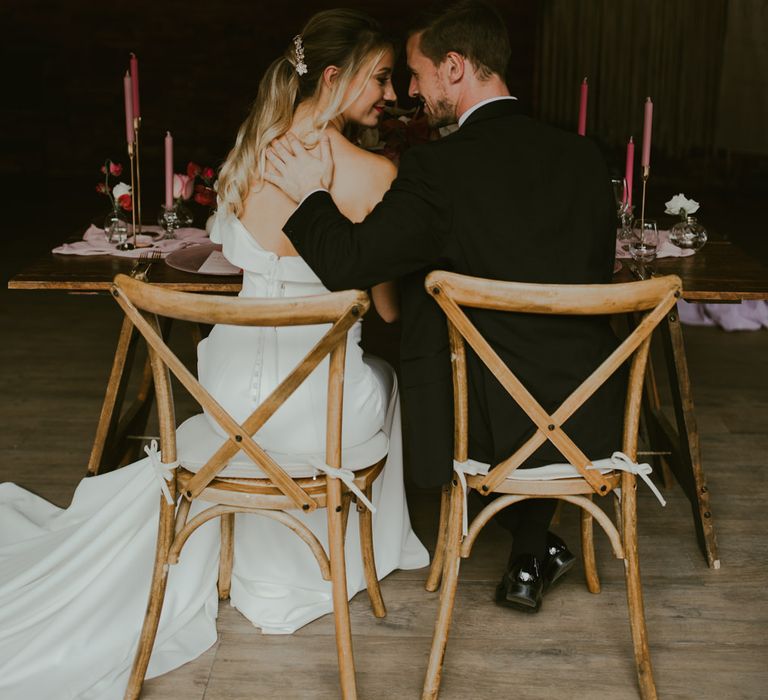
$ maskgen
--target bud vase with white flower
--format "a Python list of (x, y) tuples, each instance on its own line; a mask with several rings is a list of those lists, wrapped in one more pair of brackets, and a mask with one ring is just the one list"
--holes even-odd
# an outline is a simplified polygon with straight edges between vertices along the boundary
[(680, 216), (680, 221), (672, 226), (669, 234), (670, 242), (683, 249), (700, 250), (707, 241), (707, 233), (705, 229), (693, 214), (699, 210), (700, 204), (694, 200), (686, 198), (684, 194), (680, 193), (664, 204), (666, 207), (665, 214)]
[(105, 177), (104, 182), (98, 183), (96, 187), (97, 192), (109, 198), (112, 209), (105, 219), (104, 225), (105, 235), (110, 243), (124, 243), (128, 235), (128, 219), (132, 210), (132, 200), (131, 187), (123, 182), (118, 182), (112, 186), (110, 182), (110, 177), (117, 178), (122, 174), (123, 169), (122, 165), (107, 159), (101, 169)]

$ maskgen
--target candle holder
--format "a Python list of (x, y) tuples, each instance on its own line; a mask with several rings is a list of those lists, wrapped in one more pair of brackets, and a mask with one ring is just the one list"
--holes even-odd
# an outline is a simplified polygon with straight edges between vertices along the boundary
[(647, 181), (649, 177), (650, 171), (650, 166), (645, 164), (642, 168), (642, 188), (641, 211), (641, 230), (643, 229), (645, 221), (646, 190)]
[(161, 208), (158, 218), (158, 223), (165, 231), (164, 239), (176, 239), (175, 231), (182, 226), (178, 211), (176, 206), (166, 207), (164, 204)]
[(141, 117), (134, 117), (134, 133), (135, 147), (136, 169), (136, 186), (135, 195), (133, 199), (137, 214), (136, 221), (138, 228), (138, 234), (142, 233), (141, 191), (140, 164), (140, 139)]

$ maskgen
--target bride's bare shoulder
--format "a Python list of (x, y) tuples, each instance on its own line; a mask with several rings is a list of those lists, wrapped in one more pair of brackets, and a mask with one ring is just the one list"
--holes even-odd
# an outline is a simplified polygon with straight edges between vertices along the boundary
[(366, 200), (373, 204), (377, 203), (389, 187), (397, 172), (392, 162), (382, 156), (365, 150), (355, 145), (338, 133), (330, 137), (335, 167), (334, 174), (334, 183), (341, 193)]

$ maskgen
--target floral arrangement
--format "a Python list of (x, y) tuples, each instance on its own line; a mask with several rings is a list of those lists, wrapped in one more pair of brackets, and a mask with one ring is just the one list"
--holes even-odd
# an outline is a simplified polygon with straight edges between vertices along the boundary
[(405, 110), (392, 106), (385, 106), (382, 118), (377, 128), (361, 130), (358, 141), (363, 148), (378, 151), (397, 165), (403, 152), (409, 147), (439, 138), (439, 133), (429, 125), (425, 114), (420, 113), (420, 106), (409, 110)]
[(665, 203), (666, 208), (665, 213), (671, 215), (677, 215), (681, 217), (689, 216), (698, 211), (700, 206), (695, 200), (689, 199), (682, 193), (680, 193), (672, 197), (669, 201)]
[(216, 174), (213, 168), (209, 166), (201, 166), (193, 162), (189, 162), (187, 168), (187, 176), (191, 178), (194, 185), (193, 190), (194, 192), (193, 197), (195, 202), (210, 209), (216, 208)]
[(99, 193), (109, 197), (112, 208), (115, 212), (121, 210), (127, 212), (132, 211), (132, 195), (130, 186), (122, 182), (118, 182), (113, 185), (110, 182), (110, 177), (115, 178), (119, 178), (123, 171), (123, 166), (119, 163), (115, 163), (108, 158), (100, 169), (104, 176), (104, 182), (97, 183), (96, 190)]

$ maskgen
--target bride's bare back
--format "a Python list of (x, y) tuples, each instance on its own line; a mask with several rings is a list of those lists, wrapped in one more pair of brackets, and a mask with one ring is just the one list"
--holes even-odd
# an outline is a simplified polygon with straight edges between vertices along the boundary
[[(361, 222), (381, 199), (395, 177), (396, 169), (387, 159), (363, 150), (352, 144), (335, 129), (330, 126), (327, 130), (334, 160), (334, 179), (330, 189), (333, 198), (342, 213), (353, 222)], [(282, 231), (283, 226), (296, 208), (296, 204), (279, 189), (269, 183), (260, 188), (257, 180), (246, 199), (241, 221), (261, 247), (282, 256), (298, 255), (296, 250)]]
[[(330, 192), (341, 213), (354, 222), (362, 221), (382, 198), (396, 175), (396, 169), (389, 160), (361, 149), (351, 143), (332, 126), (325, 130), (330, 139), (332, 153), (334, 160), (334, 177)], [(282, 256), (295, 256), (299, 254), (281, 230), (296, 208), (296, 204), (279, 189), (270, 183), (264, 183), (262, 188), (257, 180), (246, 198), (240, 220), (261, 247)], [(372, 289), (372, 297), (376, 310), (383, 319), (389, 322), (396, 320), (399, 314), (394, 283), (387, 282), (378, 285)], [(301, 135), (300, 125), (295, 120), (292, 129)]]

